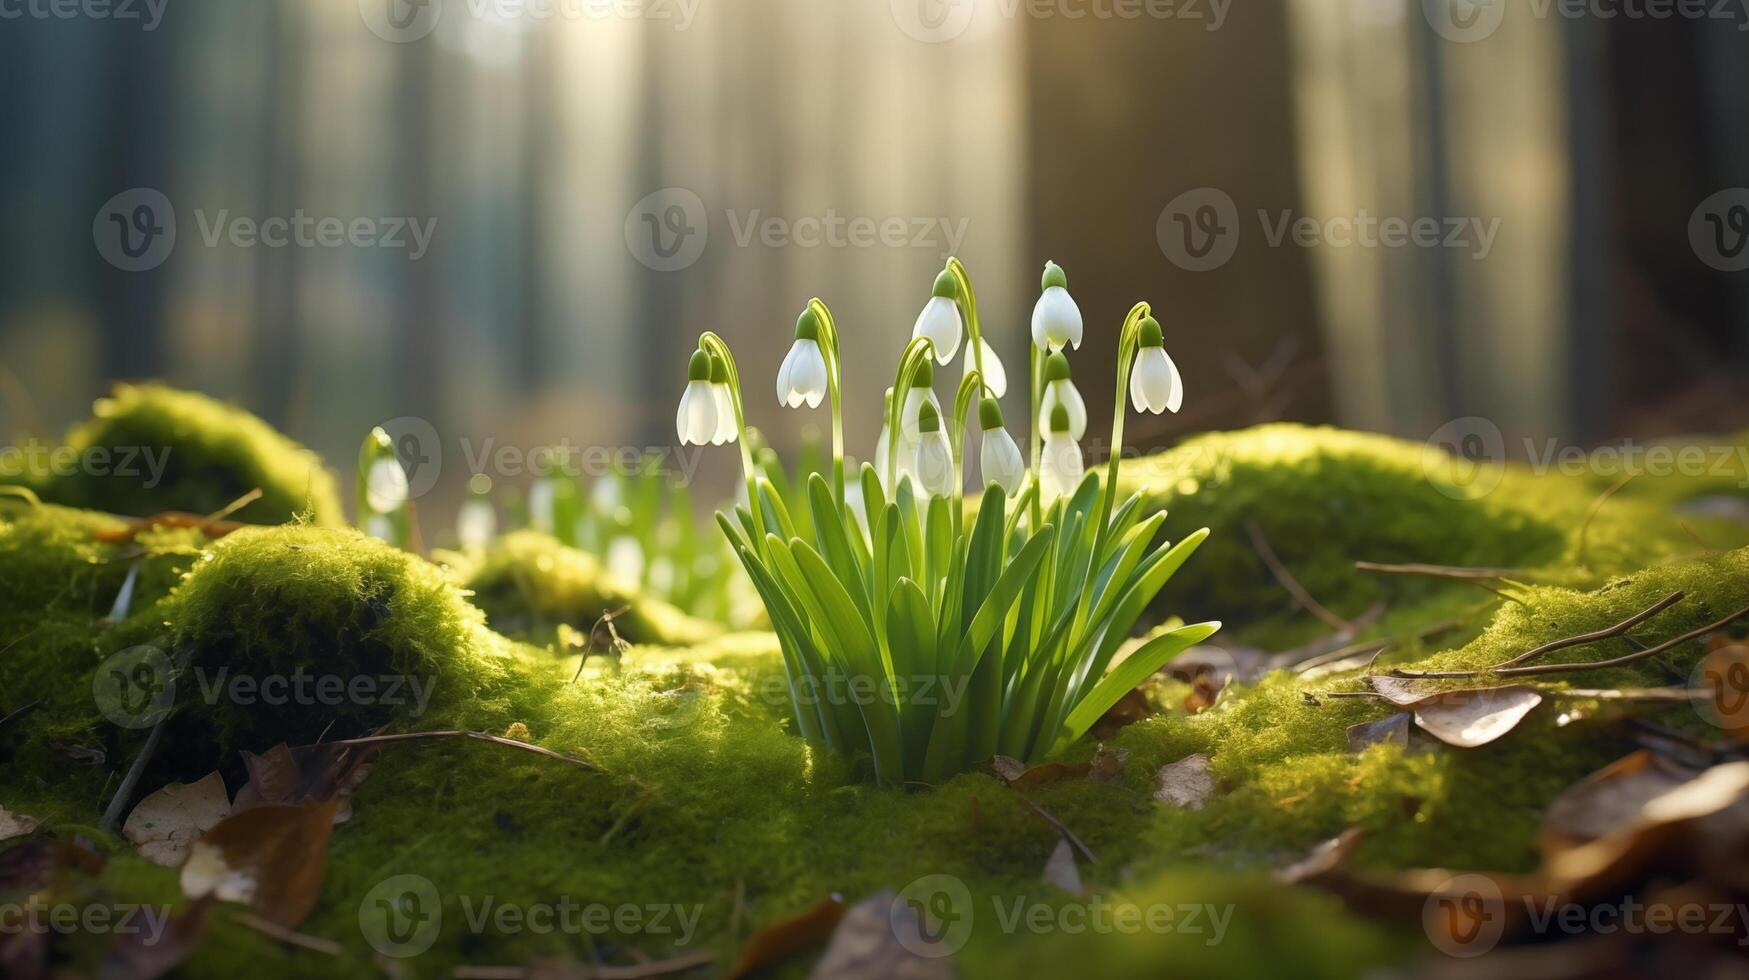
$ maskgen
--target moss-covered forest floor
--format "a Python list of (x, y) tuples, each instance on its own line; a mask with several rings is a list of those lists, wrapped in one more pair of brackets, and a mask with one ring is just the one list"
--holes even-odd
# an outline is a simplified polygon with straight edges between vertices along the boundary
[[(88, 923), (0, 933), (0, 972), (6, 975), (359, 976), (719, 976), (745, 966), (774, 975), (881, 976), (1334, 976), (1454, 968), (1431, 912), (1456, 873), (1483, 872), (1510, 904), (1521, 890), (1593, 905), (1672, 886), (1735, 902), (1745, 874), (1720, 882), (1690, 825), (1596, 802), (1591, 826), (1556, 807), (1586, 777), (1632, 754), (1677, 786), (1707, 767), (1714, 784), (1737, 772), (1734, 725), (1688, 694), (1713, 664), (1733, 662), (1730, 616), (1749, 605), (1749, 525), (1729, 513), (1745, 496), (1741, 466), (1684, 477), (1540, 474), (1515, 466), (1470, 471), (1413, 443), (1286, 424), (1206, 437), (1124, 467), (1124, 479), (1167, 511), (1171, 539), (1208, 526), (1214, 535), (1166, 590), (1156, 621), (1222, 619), (1225, 631), (1146, 684), (1056, 765), (1021, 773), (999, 761), (933, 787), (874, 788), (866, 760), (834, 757), (796, 738), (775, 637), (705, 624), (611, 579), (592, 557), (523, 531), (483, 553), (417, 557), (344, 529), (333, 485), (303, 451), (248, 417), (194, 397), (152, 388), (126, 390), (69, 438), (70, 446), (173, 446), (167, 479), (142, 499), (94, 479), (28, 473), (0, 503), (0, 829), (0, 908), (167, 909), (174, 918), (152, 945)], [(1486, 672), (1540, 646), (1612, 627), (1664, 604), (1630, 629), (1531, 662), (1619, 665), (1502, 677)], [(241, 527), (150, 525), (127, 517), (217, 510), (254, 488), (264, 490)], [(572, 640), (623, 606), (631, 647), (585, 655)], [(1522, 931), (1508, 914), (1506, 943), (1479, 962), (1598, 937)], [(1671, 962), (1668, 936), (1610, 936), (1615, 963)], [(947, 931), (922, 955), (894, 938), (917, 913)], [(195, 834), (252, 803), (260, 819), (191, 848)], [(341, 748), (346, 739), (441, 731), (503, 738), (430, 737)], [(1402, 681), (1391, 670), (1482, 672), (1473, 677)], [(190, 881), (220, 882), (218, 905), (185, 898)], [(1682, 950), (1732, 949), (1742, 930)], [(1438, 692), (1499, 687), (1506, 693), (1432, 698)]]

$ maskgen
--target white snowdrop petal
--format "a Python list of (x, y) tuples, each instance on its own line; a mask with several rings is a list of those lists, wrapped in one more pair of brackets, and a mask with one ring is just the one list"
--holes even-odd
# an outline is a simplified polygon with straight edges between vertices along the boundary
[(986, 487), (992, 484), (1001, 486), (1009, 497), (1015, 496), (1025, 481), (1025, 462), (1015, 441), (1004, 427), (984, 432), (980, 452), (980, 463), (982, 478)]
[(464, 548), (482, 548), (488, 545), (497, 532), (497, 516), (491, 504), (481, 499), (469, 499), (462, 504), (457, 516), (457, 536)]
[(1044, 290), (1034, 308), (1032, 320), (1032, 334), (1035, 345), (1041, 350), (1056, 351), (1069, 344), (1079, 347), (1083, 332), (1083, 318), (1077, 305), (1065, 288), (1053, 286)]
[(913, 338), (926, 336), (932, 343), (937, 361), (944, 365), (950, 362), (958, 350), (962, 339), (963, 327), (957, 303), (953, 300), (939, 296), (930, 298), (914, 323)]
[(916, 456), (916, 467), (917, 481), (926, 493), (934, 497), (947, 497), (953, 494), (954, 477), (951, 447), (944, 433), (939, 430), (931, 433), (924, 433), (920, 439)]
[[(986, 339), (980, 338), (979, 343), (983, 351), (984, 383), (995, 397), (1000, 398), (1006, 395), (1008, 382), (1005, 367), (996, 352)], [(977, 368), (972, 346), (968, 343), (966, 352), (965, 373), (969, 374)]]
[(405, 471), (397, 459), (390, 457), (374, 461), (367, 474), (366, 487), (367, 503), (371, 511), (381, 514), (394, 512), (407, 502), (409, 495), (409, 485)]

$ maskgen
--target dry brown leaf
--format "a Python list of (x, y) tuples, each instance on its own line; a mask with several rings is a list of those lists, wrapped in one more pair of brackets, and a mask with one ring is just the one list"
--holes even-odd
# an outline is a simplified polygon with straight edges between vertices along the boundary
[(1082, 883), (1072, 846), (1066, 839), (1059, 839), (1043, 871), (1043, 878), (1046, 883), (1053, 885), (1071, 894), (1080, 894), (1082, 890)]
[(35, 831), (40, 824), (40, 820), (35, 817), (11, 812), (0, 806), (0, 841), (6, 840), (27, 835)]
[(1088, 778), (1094, 782), (1105, 783), (1114, 782), (1121, 778), (1128, 756), (1128, 752), (1100, 745), (1089, 765)]
[[(883, 892), (875, 895), (848, 910), (834, 932), (827, 950), (810, 975), (810, 980), (952, 980), (954, 971), (949, 957), (930, 958), (911, 949), (922, 927), (909, 905), (896, 904), (893, 892)], [(900, 936), (914, 939), (911, 944), (901, 941)]]
[(1410, 704), (1417, 725), (1445, 743), (1462, 748), (1473, 748), (1488, 744), (1507, 734), (1544, 700), (1542, 693), (1528, 686), (1514, 685), (1495, 688), (1441, 692)]
[(123, 832), (142, 857), (165, 867), (173, 867), (182, 863), (193, 844), (200, 836), (224, 819), (231, 811), (231, 803), (222, 777), (216, 771), (193, 783), (168, 785), (142, 799), (130, 814), (123, 827)]
[(1109, 740), (1125, 727), (1150, 717), (1154, 712), (1151, 704), (1141, 688), (1136, 688), (1127, 693), (1094, 724), (1092, 731), (1094, 738), (1101, 741)]
[(1373, 690), (1387, 700), (1399, 706), (1407, 706), (1431, 696), (1424, 685), (1413, 679), (1393, 677), (1386, 675), (1370, 675), (1365, 678)]
[(220, 900), (248, 904), (265, 919), (290, 929), (299, 924), (316, 904), (325, 868), (325, 856), (337, 803), (305, 806), (266, 805), (235, 813), (208, 831), (194, 846), (182, 870), (181, 883), (184, 894), (194, 899), (209, 894)]
[(826, 942), (833, 934), (846, 912), (846, 908), (837, 897), (827, 897), (798, 915), (769, 924), (753, 934), (743, 947), (729, 975), (731, 979), (744, 977), (787, 960), (801, 952)]
[(281, 743), (259, 756), (246, 751), (242, 753), (250, 779), (237, 794), (234, 809), (240, 811), (267, 804), (302, 805), (336, 801), (335, 824), (345, 823), (352, 814), (351, 799), (354, 792), (370, 774), (370, 761), (377, 749), (322, 744), (293, 748)]
[(1410, 713), (1400, 712), (1378, 721), (1353, 725), (1347, 729), (1348, 752), (1356, 754), (1375, 744), (1392, 744), (1405, 747), (1409, 744), (1410, 725), (1412, 720)]
[(1198, 675), (1192, 683), (1191, 690), (1184, 699), (1183, 706), (1188, 714), (1198, 714), (1213, 707), (1217, 702), (1224, 687), (1212, 679), (1210, 674), (1205, 673)]
[(1643, 750), (1623, 758), (1572, 786), (1552, 803), (1545, 814), (1540, 847), (1545, 857), (1566, 851), (1632, 825), (1638, 821), (1646, 803), (1693, 779), (1698, 773), (1652, 752)]
[(71, 840), (37, 838), (18, 843), (0, 853), (0, 893), (29, 893), (41, 889), (65, 874), (99, 875), (107, 861), (81, 839)]
[(1033, 788), (1053, 784), (1064, 780), (1089, 776), (1093, 770), (1092, 763), (1048, 763), (1034, 767), (1027, 767), (1015, 759), (997, 755), (992, 764), (999, 778), (1008, 785), (1018, 788)]
[(1191, 810), (1200, 810), (1215, 791), (1214, 780), (1209, 770), (1211, 761), (1209, 755), (1198, 753), (1162, 767), (1158, 775), (1158, 787), (1154, 795), (1156, 801)]

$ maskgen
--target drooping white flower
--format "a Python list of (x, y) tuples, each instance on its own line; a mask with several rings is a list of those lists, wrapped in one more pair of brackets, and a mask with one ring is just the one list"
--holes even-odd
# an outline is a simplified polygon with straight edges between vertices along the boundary
[(1159, 414), (1165, 411), (1178, 412), (1182, 406), (1184, 394), (1183, 383), (1176, 365), (1164, 349), (1162, 329), (1154, 318), (1146, 317), (1140, 325), (1139, 346), (1130, 379), (1131, 398), (1135, 411)]
[(938, 411), (931, 405), (924, 405), (920, 411), (920, 429), (915, 456), (914, 473), (923, 491), (931, 497), (947, 497), (953, 495), (956, 478), (951, 445), (942, 427)]
[(639, 583), (643, 578), (645, 556), (641, 545), (631, 535), (623, 535), (618, 537), (610, 544), (607, 555), (607, 565), (610, 572), (626, 583)]
[(390, 514), (404, 506), (409, 498), (409, 482), (405, 471), (396, 456), (391, 455), (374, 460), (369, 469), (366, 481), (366, 502), (370, 511), (377, 514)]
[(554, 534), (557, 526), (556, 516), (558, 489), (557, 479), (549, 475), (537, 476), (530, 487), (527, 504), (531, 526), (536, 530), (549, 534)]
[[(992, 395), (999, 398), (1006, 395), (1008, 382), (1004, 365), (994, 349), (985, 338), (979, 337), (978, 344), (983, 353), (983, 383)], [(977, 361), (974, 346), (968, 343), (965, 358), (965, 367), (963, 374), (968, 374), (977, 369)]]
[(921, 407), (925, 404), (933, 406), (939, 418), (941, 405), (933, 389), (934, 377), (933, 368), (929, 360), (924, 360), (915, 376), (911, 387), (906, 391), (901, 413), (901, 431), (907, 439), (914, 440), (919, 432), (919, 419)]
[(689, 364), (687, 386), (681, 398), (677, 412), (677, 433), (682, 444), (702, 445), (711, 444), (719, 432), (718, 406), (711, 384), (711, 357), (701, 350), (694, 353)]
[(1080, 310), (1067, 290), (1066, 273), (1053, 262), (1047, 262), (1041, 285), (1042, 293), (1034, 308), (1031, 325), (1033, 342), (1040, 350), (1050, 352), (1060, 351), (1067, 344), (1078, 350), (1083, 338), (1083, 318)]
[(491, 479), (483, 473), (476, 473), (469, 479), (469, 495), (460, 507), (457, 517), (457, 536), (463, 548), (477, 549), (486, 547), (496, 535), (498, 526), (496, 512), (490, 500)]
[(1072, 381), (1069, 364), (1066, 355), (1059, 352), (1051, 354), (1046, 363), (1044, 393), (1041, 401), (1039, 426), (1042, 431), (1049, 432), (1051, 419), (1056, 408), (1060, 406), (1067, 410), (1069, 430), (1075, 441), (1084, 438), (1088, 423), (1087, 412), (1083, 398)]
[(1078, 487), (1085, 474), (1085, 466), (1080, 447), (1070, 431), (1070, 421), (1066, 408), (1060, 405), (1053, 412), (1044, 440), (1040, 462), (1039, 484), (1041, 501), (1048, 504), (1061, 497), (1072, 495)]
[(920, 313), (914, 325), (913, 338), (923, 337), (931, 340), (936, 360), (943, 365), (948, 364), (957, 352), (962, 340), (963, 324), (957, 301), (957, 286), (952, 274), (944, 270), (936, 279), (932, 296)]
[(716, 408), (717, 425), (710, 444), (719, 446), (737, 441), (738, 427), (733, 393), (728, 383), (729, 378), (727, 364), (720, 358), (713, 355), (711, 359), (711, 380), (710, 389)]
[(874, 450), (874, 465), (877, 477), (884, 491), (890, 496), (895, 488), (889, 464), (889, 448), (891, 444), (891, 434), (889, 425), (884, 422)]
[(1025, 481), (1026, 463), (1017, 444), (1004, 426), (999, 404), (992, 398), (985, 398), (980, 407), (980, 422), (982, 433), (980, 452), (980, 471), (984, 486), (999, 485), (1010, 498), (1018, 493)]
[(792, 346), (781, 364), (776, 386), (779, 404), (795, 409), (805, 403), (810, 408), (817, 408), (828, 392), (828, 368), (818, 340), (818, 320), (811, 308), (799, 316)]

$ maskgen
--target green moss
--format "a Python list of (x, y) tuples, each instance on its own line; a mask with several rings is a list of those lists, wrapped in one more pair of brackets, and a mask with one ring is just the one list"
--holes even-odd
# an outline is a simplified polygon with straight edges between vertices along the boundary
[(644, 594), (610, 574), (593, 554), (563, 545), (553, 537), (534, 531), (518, 531), (501, 537), (481, 556), (471, 562), (459, 556), (453, 558), (458, 573), (476, 604), (485, 611), (492, 627), (506, 634), (539, 643), (549, 643), (560, 624), (588, 634), (604, 614), (618, 612), (614, 624), (627, 642), (681, 645), (702, 642), (720, 634), (723, 628), (691, 617), (667, 603)]
[[(1382, 599), (1399, 607), (1474, 588), (1426, 578), (1393, 577), (1355, 570), (1356, 561), (1514, 569), (1527, 579), (1584, 585), (1698, 550), (1675, 511), (1654, 501), (1619, 497), (1586, 521), (1602, 490), (1591, 479), (1534, 474), (1522, 466), (1504, 466), (1496, 487), (1485, 470), (1480, 479), (1458, 483), (1446, 454), (1421, 444), (1334, 429), (1281, 424), (1196, 438), (1171, 451), (1124, 465), (1121, 478), (1126, 490), (1146, 489), (1152, 504), (1170, 511), (1166, 533), (1177, 538), (1206, 525), (1214, 532), (1187, 570), (1162, 595), (1162, 613), (1225, 620), (1244, 636), (1281, 638), (1284, 626), (1306, 625), (1307, 617), (1269, 571), (1252, 542), (1247, 525), (1254, 520), (1284, 564), (1312, 595), (1342, 616), (1355, 617)], [(1708, 523), (1708, 542), (1719, 546), (1749, 543), (1745, 529)]]
[(308, 745), (326, 732), (330, 738), (353, 737), (392, 721), (410, 722), (430, 710), (481, 696), (502, 676), (512, 645), (485, 628), (483, 615), (467, 602), (442, 569), (356, 532), (293, 526), (239, 530), (208, 549), (158, 612), (167, 625), (166, 643), (186, 665), (179, 683), (179, 709), (173, 727), (191, 745), (202, 745), (191, 769), (205, 772), (234, 747), (262, 750), (280, 741)]
[(303, 517), (323, 526), (345, 523), (334, 480), (317, 456), (242, 409), (193, 393), (152, 384), (118, 386), (112, 395), (95, 403), (93, 419), (75, 428), (67, 438), (67, 448), (93, 464), (42, 478), (37, 488), (46, 501), (139, 517), (174, 510), (206, 515), (221, 510), (255, 488), (262, 490), (262, 497), (238, 511), (236, 520), (274, 525)]

